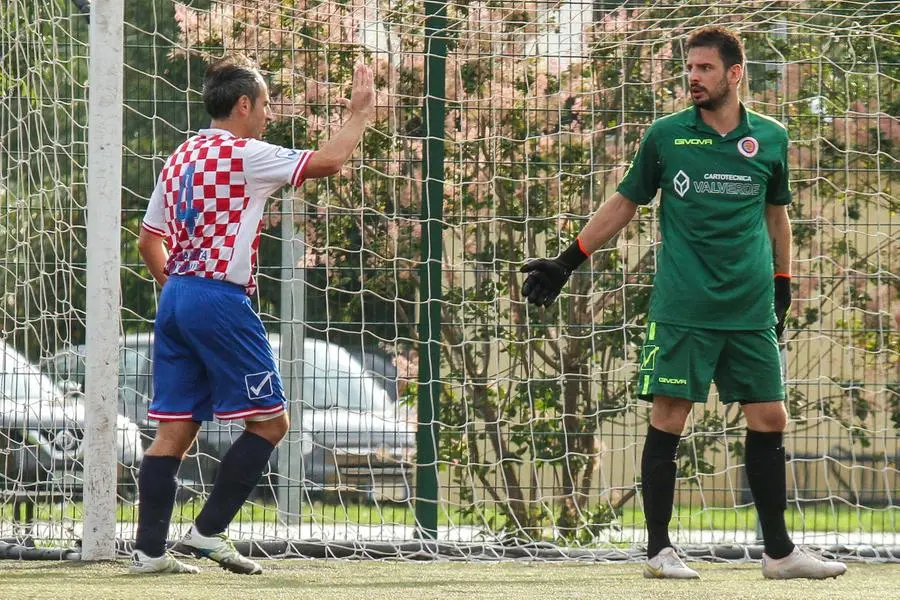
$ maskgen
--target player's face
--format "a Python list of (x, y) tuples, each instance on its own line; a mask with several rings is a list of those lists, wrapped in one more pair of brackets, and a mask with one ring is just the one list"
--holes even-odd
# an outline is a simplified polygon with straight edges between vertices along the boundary
[(267, 86), (263, 83), (262, 90), (251, 108), (249, 116), (249, 125), (251, 137), (261, 139), (268, 123), (272, 118), (269, 94)]
[(713, 111), (723, 104), (739, 78), (732, 82), (737, 73), (730, 73), (735, 67), (727, 71), (717, 48), (695, 47), (690, 50), (687, 59), (686, 72), (688, 79), (692, 100), (696, 106)]

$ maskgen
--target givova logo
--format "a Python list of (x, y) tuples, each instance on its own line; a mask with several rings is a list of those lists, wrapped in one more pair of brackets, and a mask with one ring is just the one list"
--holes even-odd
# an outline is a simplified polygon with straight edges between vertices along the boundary
[(687, 385), (687, 380), (683, 378), (677, 378), (659, 377), (658, 380), (659, 382), (664, 384), (683, 385)]
[(673, 141), (675, 145), (713, 145), (713, 140), (709, 138), (704, 139), (692, 138), (677, 138)]
[(690, 187), (690, 178), (683, 170), (679, 170), (673, 179), (673, 185), (675, 191), (682, 199)]

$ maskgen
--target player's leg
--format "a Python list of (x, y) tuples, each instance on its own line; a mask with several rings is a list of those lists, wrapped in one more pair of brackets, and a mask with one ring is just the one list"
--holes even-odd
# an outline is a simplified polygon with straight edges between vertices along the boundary
[(197, 518), (195, 524), (181, 542), (195, 549), (196, 553), (216, 561), (224, 568), (237, 573), (248, 574), (260, 574), (262, 570), (259, 564), (239, 554), (224, 532), (258, 483), (274, 448), (287, 432), (289, 427), (287, 413), (283, 412), (275, 417), (247, 422), (245, 431), (232, 445), (223, 458), (210, 496)]
[(245, 430), (223, 456), (210, 496), (182, 543), (194, 549), (196, 553), (216, 561), (225, 569), (244, 574), (257, 574), (263, 572), (259, 565), (237, 553), (226, 535), (227, 528), (259, 481), (277, 444), (289, 429), (282, 384), (271, 348), (260, 320), (244, 293), (228, 287), (216, 286), (219, 282), (203, 282), (218, 291), (209, 293), (204, 303), (207, 310), (215, 313), (216, 317), (193, 323), (186, 333), (200, 350), (212, 383), (215, 416), (223, 420), (245, 419), (247, 425)]
[(139, 506), (138, 525), (131, 571), (137, 573), (195, 573), (200, 570), (180, 562), (164, 551), (177, 490), (176, 475), (185, 454), (193, 443), (201, 425), (195, 418), (197, 409), (208, 403), (209, 393), (202, 364), (197, 361), (190, 348), (181, 337), (175, 324), (175, 307), (180, 291), (178, 282), (164, 287), (155, 324), (154, 357), (154, 396), (147, 416), (160, 422), (153, 442), (146, 452), (140, 467), (138, 481)]
[(672, 514), (676, 479), (676, 463), (677, 449), (686, 420), (692, 409), (693, 403), (686, 399), (661, 396), (654, 396), (650, 422), (644, 444), (641, 465), (641, 479), (645, 518), (648, 534), (647, 557), (652, 558), (665, 548), (673, 546), (667, 533)]
[(786, 472), (782, 430), (786, 425), (787, 418), (782, 401), (747, 404), (742, 406), (748, 425), (746, 441), (746, 472), (763, 534), (765, 550), (762, 563), (762, 570), (765, 578), (778, 579), (809, 578), (820, 579), (839, 576), (846, 571), (846, 564), (824, 560), (806, 553), (794, 545), (787, 530), (784, 515), (786, 508)]
[(763, 536), (766, 555), (773, 558), (784, 558), (795, 549), (787, 530), (784, 515), (787, 506), (786, 495), (786, 474), (785, 451), (783, 445), (783, 431), (787, 423), (787, 417), (782, 401), (771, 402), (745, 403), (742, 407), (747, 425), (745, 444), (745, 469), (747, 480), (753, 496)]
[(772, 330), (771, 337), (764, 332), (735, 332), (731, 334), (716, 375), (716, 381), (723, 403), (740, 402), (748, 428), (745, 440), (745, 467), (748, 483), (753, 496), (764, 538), (766, 554), (773, 558), (781, 558), (790, 554), (795, 548), (786, 529), (784, 514), (786, 507), (786, 474), (783, 432), (787, 424), (787, 417), (782, 400), (784, 396), (777, 343)]
[(232, 445), (222, 459), (211, 495), (195, 521), (197, 531), (203, 536), (211, 536), (224, 532), (260, 480), (268, 464), (269, 459), (277, 444), (287, 432), (289, 424), (286, 412), (263, 421), (248, 421), (244, 432)]
[(641, 461), (641, 480), (645, 516), (648, 532), (647, 562), (643, 571), (646, 577), (669, 578), (695, 578), (699, 575), (683, 563), (674, 550), (668, 534), (668, 527), (672, 515), (676, 477), (676, 459), (679, 440), (694, 402), (706, 400), (718, 350), (718, 340), (705, 331), (651, 322), (641, 355), (638, 388), (639, 397), (654, 401)]
[(139, 505), (138, 525), (131, 569), (132, 573), (195, 573), (200, 571), (196, 567), (182, 563), (166, 552), (166, 541), (177, 490), (176, 475), (184, 455), (193, 443), (201, 425), (192, 421), (160, 422), (155, 439), (145, 455), (140, 467), (138, 480), (139, 496)]
[(676, 463), (677, 449), (686, 420), (692, 409), (693, 403), (688, 399), (660, 396), (654, 396), (651, 417), (644, 445), (641, 463), (641, 483), (644, 513), (648, 535), (647, 552), (647, 562), (644, 567), (644, 576), (656, 578), (698, 578), (697, 572), (687, 567), (674, 550), (668, 531), (672, 515), (676, 480)]
[(784, 390), (781, 379), (780, 359), (774, 331), (737, 332), (730, 334), (715, 379), (723, 402), (740, 402), (748, 428), (745, 443), (745, 470), (763, 534), (764, 550), (763, 574), (771, 578), (814, 578), (833, 577), (843, 573), (846, 567), (841, 563), (823, 561), (807, 555), (795, 547), (787, 531), (784, 513), (787, 507), (786, 468), (783, 432), (787, 424), (787, 415), (783, 404)]

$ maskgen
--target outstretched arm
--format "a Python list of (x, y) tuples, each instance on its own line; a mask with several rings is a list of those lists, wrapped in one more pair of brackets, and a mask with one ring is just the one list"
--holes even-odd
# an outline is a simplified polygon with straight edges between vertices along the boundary
[(528, 302), (540, 306), (548, 306), (553, 303), (573, 271), (595, 251), (603, 246), (619, 232), (633, 217), (638, 206), (617, 191), (597, 210), (572, 244), (557, 257), (553, 259), (538, 259), (530, 261), (521, 268), (522, 272), (529, 274), (522, 288), (522, 293)]
[(341, 101), (351, 112), (351, 116), (341, 129), (313, 154), (304, 172), (304, 178), (320, 178), (336, 174), (350, 157), (359, 143), (368, 121), (374, 113), (374, 79), (372, 71), (367, 65), (357, 64), (353, 76), (353, 84), (350, 100)]
[(602, 204), (582, 230), (578, 236), (582, 250), (586, 252), (588, 256), (607, 243), (630, 222), (636, 211), (637, 205), (618, 192), (615, 192), (607, 201)]

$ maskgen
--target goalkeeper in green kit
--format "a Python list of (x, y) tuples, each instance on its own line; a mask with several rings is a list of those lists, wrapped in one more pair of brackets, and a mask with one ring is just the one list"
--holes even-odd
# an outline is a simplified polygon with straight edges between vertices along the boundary
[(790, 304), (791, 229), (786, 207), (791, 203), (787, 159), (788, 134), (781, 124), (745, 108), (737, 96), (745, 62), (742, 43), (732, 31), (721, 27), (704, 27), (688, 36), (686, 73), (694, 106), (656, 121), (648, 128), (630, 168), (614, 194), (595, 213), (573, 244), (555, 259), (536, 259), (524, 264), (523, 295), (531, 305), (548, 306), (555, 300), (572, 272), (633, 218), (638, 205), (647, 205), (661, 189), (659, 215), (662, 238), (638, 380), (638, 396), (653, 402), (641, 465), (642, 490), (648, 534), (646, 578), (698, 578), (698, 573), (685, 565), (672, 546), (667, 530), (673, 509), (677, 445), (694, 402), (705, 402), (713, 379), (724, 403), (739, 402), (748, 425), (745, 448), (746, 471), (764, 537), (763, 576), (776, 579), (837, 577), (847, 571), (844, 563), (824, 561), (794, 546), (785, 526), (786, 492), (783, 432), (787, 424), (778, 345)]

